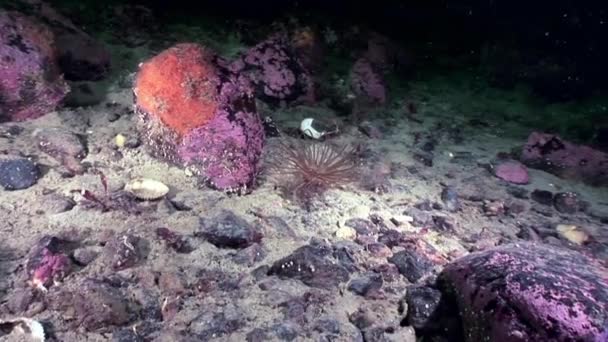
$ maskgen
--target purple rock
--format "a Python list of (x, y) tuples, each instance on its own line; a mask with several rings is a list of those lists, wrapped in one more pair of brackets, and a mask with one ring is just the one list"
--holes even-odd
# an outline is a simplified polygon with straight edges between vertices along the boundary
[(521, 156), (521, 161), (531, 167), (538, 168), (557, 175), (564, 178), (576, 179), (594, 185), (608, 185), (608, 154), (584, 145), (577, 145), (570, 142), (566, 141), (555, 135), (533, 132), (529, 137), (527, 142), (523, 149)]
[(411, 249), (405, 249), (405, 250), (395, 253), (388, 261), (396, 265), (400, 273), (412, 283), (415, 283), (425, 275), (431, 272), (434, 266), (433, 262), (429, 260), (426, 256)]
[(380, 73), (376, 71), (370, 62), (365, 58), (360, 58), (355, 63), (351, 71), (351, 87), (356, 95), (360, 98), (375, 104), (382, 104), (386, 103), (386, 97), (387, 99), (385, 82)]
[(526, 242), (506, 245), (468, 255), (453, 262), (445, 267), (438, 279), (444, 293), (454, 295), (458, 303), (467, 341), (598, 341), (605, 328), (608, 317), (608, 271), (593, 260), (575, 251), (547, 245)]
[(56, 51), (53, 45), (55, 38), (46, 26), (16, 12), (8, 12), (0, 9), (0, 97), (2, 104), (0, 108), (0, 121), (23, 121), (38, 118), (56, 109), (70, 89), (62, 77), (56, 62)]
[(510, 183), (517, 184), (529, 184), (529, 177), (528, 172), (525, 166), (519, 162), (515, 161), (506, 161), (501, 163), (495, 167), (494, 172), (495, 176)]
[(240, 249), (249, 247), (255, 243), (259, 243), (262, 239), (262, 234), (258, 228), (248, 223), (247, 221), (230, 211), (224, 211), (219, 216), (208, 222), (201, 218), (201, 224), (202, 230), (195, 234), (204, 238), (212, 244), (219, 248), (231, 248)]
[(305, 96), (312, 96), (313, 89), (311, 77), (290, 44), (287, 36), (283, 34), (275, 34), (252, 48), (239, 58), (230, 64), (230, 69), (252, 84), (255, 90), (256, 96), (264, 100), (275, 103), (279, 101), (292, 101)]

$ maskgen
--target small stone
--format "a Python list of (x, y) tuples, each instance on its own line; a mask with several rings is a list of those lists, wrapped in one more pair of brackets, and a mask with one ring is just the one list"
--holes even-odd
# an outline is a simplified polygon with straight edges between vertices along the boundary
[(529, 175), (526, 167), (521, 163), (516, 161), (510, 160), (512, 161), (506, 161), (501, 163), (494, 168), (494, 175), (499, 178), (513, 184), (529, 184)]
[(119, 148), (123, 148), (125, 145), (127, 138), (122, 134), (117, 134), (115, 137), (115, 145)]
[(158, 279), (158, 285), (161, 291), (164, 296), (178, 296), (186, 293), (187, 284), (184, 278), (180, 273), (176, 272), (162, 272)]
[(556, 226), (556, 230), (560, 236), (575, 244), (580, 245), (586, 243), (589, 239), (589, 235), (584, 231), (575, 225), (563, 224), (559, 224)]
[(208, 221), (201, 219), (201, 230), (195, 234), (204, 238), (209, 242), (219, 248), (231, 248), (236, 249), (248, 247), (255, 243), (259, 243), (264, 238), (260, 230), (249, 223), (232, 212), (226, 210), (212, 220)]
[(432, 217), (433, 219), (434, 228), (435, 228), (440, 231), (454, 231), (455, 227), (455, 222), (451, 217), (435, 215)]
[(432, 214), (427, 211), (425, 211), (416, 207), (406, 209), (405, 214), (411, 216), (413, 219), (413, 225), (417, 227), (424, 227), (429, 225), (433, 223), (433, 218)]
[(76, 204), (73, 199), (69, 198), (65, 196), (53, 193), (52, 195), (46, 196), (42, 198), (43, 211), (47, 214), (56, 214), (66, 212), (72, 210)]
[(80, 163), (86, 156), (88, 152), (83, 140), (77, 135), (61, 128), (45, 128), (34, 131), (33, 135), (37, 140), (40, 150), (55, 159), (65, 167), (70, 174), (83, 174), (86, 168)]
[(439, 290), (426, 286), (411, 286), (407, 288), (406, 299), (408, 310), (406, 319), (408, 324), (414, 327), (415, 329), (424, 331), (427, 330), (431, 330), (437, 322), (436, 321), (433, 316), (439, 305), (441, 298), (441, 293)]
[(99, 247), (81, 247), (83, 248), (78, 248), (74, 250), (73, 255), (73, 259), (79, 264), (84, 266), (88, 265), (95, 260), (100, 253)]
[(415, 283), (432, 270), (434, 265), (426, 256), (422, 255), (411, 249), (408, 249), (395, 253), (388, 261), (396, 265), (400, 273), (412, 283)]
[(539, 203), (544, 205), (551, 206), (553, 202), (553, 193), (549, 191), (545, 190), (543, 190), (535, 189), (531, 194), (531, 199)]
[(553, 199), (553, 204), (556, 210), (562, 213), (569, 214), (573, 214), (579, 211), (581, 207), (581, 203), (580, 202), (577, 194), (572, 192), (565, 192), (561, 193), (556, 193)]
[(164, 241), (167, 246), (172, 249), (178, 253), (188, 253), (193, 250), (186, 239), (181, 235), (165, 227), (161, 227), (156, 229), (156, 234), (160, 239)]
[(235, 263), (243, 265), (247, 265), (249, 267), (253, 266), (256, 263), (262, 261), (266, 257), (267, 253), (262, 247), (261, 245), (256, 243), (246, 248), (240, 250), (234, 255), (232, 259)]
[(457, 192), (455, 188), (450, 186), (443, 188), (441, 195), (441, 198), (443, 202), (446, 206), (447, 210), (452, 212), (457, 211), (460, 209), (459, 197)]
[(143, 258), (140, 243), (140, 238), (129, 234), (119, 234), (110, 239), (106, 244), (102, 252), (103, 263), (108, 266), (111, 270), (116, 271), (123, 270), (134, 266)]
[(36, 164), (29, 160), (24, 158), (20, 158), (16, 159), (10, 159), (0, 160), (0, 185), (7, 191), (27, 189), (37, 183), (40, 176), (39, 170)]
[(365, 296), (380, 289), (383, 285), (383, 281), (381, 276), (377, 274), (373, 274), (353, 279), (348, 286), (348, 290), (356, 294), (361, 296)]
[(299, 248), (290, 255), (275, 262), (269, 270), (268, 275), (276, 275), (282, 278), (291, 278), (299, 280), (305, 284), (312, 287), (325, 288), (337, 287), (340, 283), (346, 282), (349, 278), (350, 272), (345, 268), (335, 261), (328, 258), (330, 251), (321, 246), (307, 245)]
[(420, 210), (425, 211), (431, 211), (435, 208), (433, 208), (433, 204), (432, 202), (428, 200), (424, 200), (415, 204), (414, 207)]
[(366, 219), (358, 218), (352, 218), (345, 221), (344, 226), (352, 228), (356, 231), (357, 234), (362, 235), (371, 235), (377, 232), (376, 226), (370, 221)]
[(388, 258), (392, 256), (393, 254), (390, 248), (389, 248), (385, 245), (381, 243), (371, 243), (366, 245), (366, 248), (371, 255), (378, 258)]

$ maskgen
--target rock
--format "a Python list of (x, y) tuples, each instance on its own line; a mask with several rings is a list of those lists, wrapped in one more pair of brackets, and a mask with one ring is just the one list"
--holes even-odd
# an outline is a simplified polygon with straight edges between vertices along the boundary
[(422, 277), (431, 272), (435, 265), (425, 256), (412, 249), (406, 249), (396, 253), (392, 257), (388, 259), (389, 262), (396, 265), (399, 271), (409, 282), (414, 283), (418, 282)]
[(265, 139), (264, 127), (261, 119), (257, 113), (254, 99), (250, 95), (251, 89), (228, 70), (223, 61), (208, 49), (196, 44), (185, 43), (173, 46), (141, 64), (134, 87), (136, 111), (139, 117), (138, 128), (145, 142), (155, 156), (185, 167), (213, 188), (229, 192), (246, 192), (250, 190), (258, 173), (258, 165)]
[(553, 205), (557, 211), (567, 214), (573, 214), (577, 212), (581, 209), (581, 204), (576, 193), (568, 192), (561, 193), (557, 193), (553, 198)]
[(40, 176), (38, 166), (28, 159), (22, 158), (17, 158), (15, 159), (0, 159), (0, 186), (9, 191), (26, 189), (36, 184)]
[(76, 203), (71, 198), (54, 193), (47, 196), (41, 197), (41, 206), (43, 211), (47, 214), (57, 214), (65, 212), (72, 210)]
[(444, 187), (444, 188), (441, 193), (441, 198), (444, 204), (446, 205), (446, 209), (452, 212), (458, 211), (460, 209), (460, 205), (458, 193), (454, 187), (448, 186), (449, 187)]
[(371, 235), (377, 233), (378, 229), (372, 222), (366, 219), (360, 218), (352, 218), (345, 221), (344, 225), (351, 228), (355, 230), (357, 234), (362, 235)]
[(438, 283), (444, 295), (457, 301), (467, 341), (511, 341), (582, 340), (597, 341), (606, 329), (605, 323), (608, 318), (608, 287), (607, 283), (608, 271), (596, 262), (577, 252), (559, 247), (527, 242), (503, 245), (486, 251), (473, 253), (459, 259), (446, 266), (439, 277)]
[(432, 215), (433, 221), (433, 227), (436, 229), (440, 231), (447, 232), (453, 232), (455, 229), (456, 224), (454, 219), (450, 217), (437, 215)]
[(359, 101), (366, 105), (375, 104), (382, 105), (386, 103), (387, 97), (387, 93), (384, 78), (372, 65), (366, 58), (359, 58), (354, 64), (350, 73), (351, 82), (350, 87)]
[(355, 238), (357, 234), (356, 230), (352, 228), (347, 226), (342, 226), (344, 227), (339, 228), (335, 233), (336, 238), (343, 240), (351, 240)]
[(85, 169), (81, 162), (87, 155), (88, 151), (82, 139), (77, 135), (61, 128), (43, 128), (35, 130), (33, 135), (37, 142), (39, 149), (56, 160), (68, 170), (72, 174), (83, 174)]
[(406, 318), (407, 324), (412, 326), (417, 330), (424, 331), (436, 329), (437, 321), (437, 312), (441, 299), (441, 292), (434, 288), (426, 286), (410, 286), (407, 290), (405, 299), (407, 304), (407, 316)]
[(245, 322), (242, 311), (232, 306), (224, 307), (221, 312), (214, 312), (209, 310), (205, 310), (189, 324), (189, 331), (195, 334), (199, 339), (199, 341), (208, 341), (210, 340), (229, 336), (244, 326), (245, 326)]
[(240, 250), (234, 255), (232, 259), (235, 263), (243, 265), (250, 267), (257, 263), (262, 261), (266, 257), (267, 253), (265, 249), (259, 244), (256, 243), (248, 247)]
[(178, 296), (182, 295), (187, 292), (187, 283), (183, 275), (177, 272), (162, 272), (158, 278), (158, 285), (161, 291), (164, 296)]
[(74, 250), (73, 255), (73, 259), (79, 264), (85, 266), (89, 264), (95, 260), (101, 252), (98, 247), (81, 247), (83, 248), (78, 248)]
[(289, 102), (302, 98), (314, 102), (314, 89), (311, 77), (306, 69), (289, 43), (289, 38), (283, 34), (275, 34), (253, 47), (231, 63), (229, 67), (232, 72), (238, 74), (240, 79), (252, 83), (257, 98), (275, 105), (282, 101)]
[(425, 227), (431, 225), (433, 222), (433, 218), (432, 214), (427, 211), (422, 210), (416, 207), (413, 207), (408, 209), (403, 213), (410, 216), (413, 218), (413, 222), (414, 226), (421, 227)]
[(370, 274), (365, 276), (353, 279), (348, 286), (348, 290), (356, 294), (364, 297), (370, 294), (377, 292), (382, 287), (383, 283), (382, 277), (377, 274)]
[(503, 161), (494, 168), (494, 175), (499, 178), (513, 184), (529, 184), (529, 175), (527, 170), (525, 166), (519, 162), (515, 161)]
[(0, 122), (9, 121), (23, 121), (38, 118), (56, 109), (69, 91), (69, 87), (63, 78), (57, 62), (57, 51), (54, 46), (55, 36), (47, 27), (20, 13), (0, 10), (0, 96), (2, 103), (0, 110)]
[(577, 145), (567, 141), (556, 135), (533, 132), (529, 137), (522, 151), (521, 158), (522, 162), (531, 167), (537, 168), (557, 175), (564, 178), (579, 180), (592, 185), (608, 185), (608, 154), (585, 145)]
[(141, 244), (143, 243), (143, 239), (130, 234), (117, 234), (107, 242), (102, 251), (102, 263), (108, 267), (107, 273), (126, 269), (134, 266), (140, 262), (144, 257)]
[(382, 131), (377, 127), (370, 122), (368, 121), (362, 121), (358, 126), (359, 131), (360, 131), (368, 137), (374, 139), (382, 139), (383, 137)]
[(531, 194), (531, 199), (541, 204), (549, 206), (552, 205), (553, 201), (553, 193), (549, 191), (535, 189)]
[(190, 253), (193, 249), (185, 238), (181, 235), (169, 229), (164, 227), (156, 228), (156, 234), (160, 239), (164, 241), (167, 246), (173, 250), (178, 253)]
[(40, 289), (45, 290), (52, 285), (58, 284), (66, 276), (72, 271), (72, 262), (68, 256), (72, 242), (60, 239), (56, 237), (47, 235), (40, 238), (30, 251), (26, 261), (26, 270), (30, 278), (30, 284)]
[(484, 212), (486, 216), (500, 216), (504, 215), (506, 211), (505, 204), (501, 201), (484, 201), (482, 207)]
[(110, 53), (106, 47), (95, 40), (72, 22), (45, 2), (38, 0), (29, 0), (25, 6), (27, 7), (26, 11), (41, 22), (47, 23), (49, 28), (53, 33), (56, 38), (55, 43), (57, 51), (57, 61), (66, 78), (71, 81), (97, 81), (103, 79), (108, 73), (110, 69), (111, 59)]
[(5, 298), (7, 307), (11, 312), (17, 314), (26, 312), (29, 306), (34, 302), (35, 298), (35, 294), (32, 288), (27, 287), (25, 288), (16, 288)]
[(85, 279), (85, 280), (74, 282), (56, 292), (51, 292), (48, 299), (50, 308), (63, 313), (63, 318), (67, 320), (73, 321), (75, 326), (82, 327), (89, 331), (123, 325), (129, 322), (130, 318), (129, 312), (128, 303), (125, 297), (118, 288), (111, 286), (105, 282), (93, 279)]
[(255, 243), (258, 243), (262, 240), (263, 236), (260, 230), (232, 212), (225, 210), (219, 215), (211, 220), (200, 219), (201, 230), (195, 235), (202, 237), (212, 244), (219, 248), (234, 248), (239, 249), (248, 247)]
[(297, 249), (290, 255), (275, 262), (268, 271), (268, 275), (276, 275), (282, 278), (291, 278), (299, 280), (308, 286), (320, 288), (329, 288), (336, 287), (341, 283), (348, 281), (350, 272), (340, 264), (329, 258), (330, 250), (319, 246), (307, 245)]

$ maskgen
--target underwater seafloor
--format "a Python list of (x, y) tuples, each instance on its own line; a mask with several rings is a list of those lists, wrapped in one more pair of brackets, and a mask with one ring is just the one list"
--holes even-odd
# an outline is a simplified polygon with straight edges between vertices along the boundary
[[(416, 341), (436, 319), (424, 311), (437, 304), (440, 294), (432, 284), (445, 266), (472, 252), (491, 250), (497, 246), (530, 241), (553, 248), (572, 250), (603, 263), (608, 257), (608, 190), (526, 166), (530, 181), (515, 185), (495, 175), (495, 166), (518, 156), (530, 133), (539, 129), (512, 117), (541, 109), (516, 91), (486, 89), (473, 70), (438, 76), (427, 72), (402, 81), (400, 91), (391, 91), (386, 105), (370, 108), (363, 117), (346, 116), (321, 103), (271, 106), (257, 100), (258, 113), (272, 118), (280, 134), (266, 139), (265, 150), (286, 139), (308, 139), (297, 134), (302, 119), (316, 118), (338, 123), (339, 132), (323, 142), (359, 146), (358, 180), (332, 188), (303, 204), (280, 191), (261, 160), (261, 172), (249, 194), (228, 194), (208, 188), (189, 172), (151, 156), (136, 127), (132, 83), (139, 63), (180, 41), (191, 41), (205, 32), (181, 26), (131, 47), (117, 42), (111, 31), (99, 35), (112, 51), (112, 74), (100, 82), (75, 82), (67, 105), (32, 121), (0, 123), (0, 151), (6, 155), (28, 156), (38, 165), (42, 173), (31, 188), (0, 192), (0, 318), (23, 316), (42, 322), (50, 341), (264, 341), (268, 340), (361, 341)], [(69, 253), (71, 269), (57, 281), (45, 284), (46, 291), (31, 284), (32, 250), (51, 244)], [(73, 175), (66, 171), (65, 162), (40, 150), (38, 137), (46, 131), (50, 140), (78, 134), (86, 141), (85, 173)], [(153, 179), (168, 185), (169, 193), (161, 199), (120, 202), (118, 194), (131, 180), (141, 177)], [(233, 56), (246, 49), (235, 40), (223, 52)], [(419, 299), (405, 296), (411, 287), (429, 288)], [(554, 198), (573, 193), (574, 200), (560, 206)], [(15, 341), (15, 333), (0, 336), (1, 341)], [(73, 140), (53, 142), (69, 149)], [(220, 228), (210, 233), (204, 230), (211, 226)], [(563, 111), (579, 109), (572, 105)]]

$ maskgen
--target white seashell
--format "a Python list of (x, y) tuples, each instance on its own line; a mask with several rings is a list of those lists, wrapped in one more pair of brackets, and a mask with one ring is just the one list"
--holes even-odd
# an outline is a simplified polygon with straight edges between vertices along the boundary
[(138, 178), (131, 181), (126, 184), (124, 190), (132, 194), (136, 197), (143, 200), (153, 200), (161, 198), (165, 196), (169, 192), (169, 188), (163, 183), (159, 181), (153, 179), (145, 178)]
[(45, 342), (45, 336), (44, 327), (37, 321), (29, 318), (23, 317), (18, 318), (5, 320), (0, 318), (0, 325), (9, 327), (11, 331), (15, 331), (20, 334), (25, 334), (30, 335), (32, 341), (41, 342)]
[(301, 132), (302, 132), (306, 135), (314, 139), (319, 139), (324, 135), (323, 132), (318, 131), (313, 127), (313, 123), (314, 119), (310, 118), (306, 118), (301, 122), (300, 127)]

